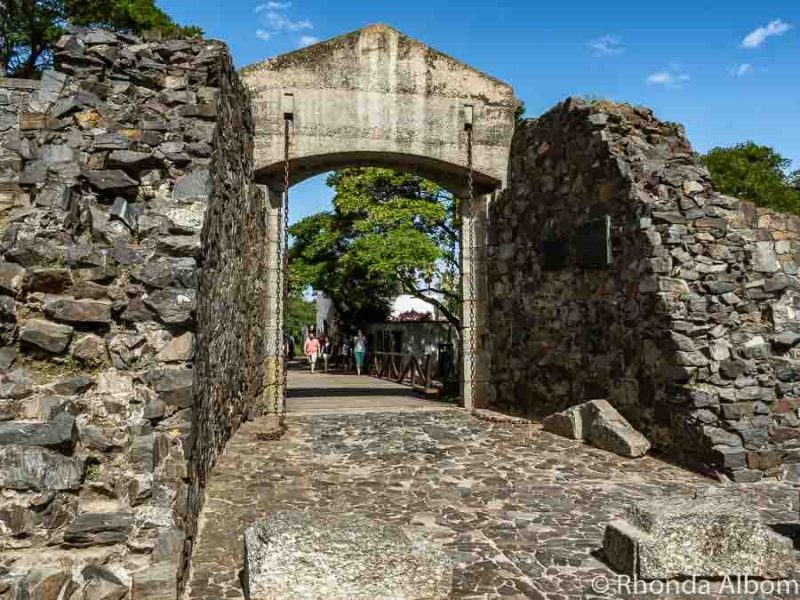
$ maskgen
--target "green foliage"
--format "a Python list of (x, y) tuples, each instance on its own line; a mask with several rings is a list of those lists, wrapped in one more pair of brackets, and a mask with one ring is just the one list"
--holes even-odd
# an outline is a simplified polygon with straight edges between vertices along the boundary
[(68, 23), (104, 27), (115, 30), (136, 33), (152, 32), (161, 37), (191, 36), (202, 35), (202, 30), (195, 26), (183, 27), (173, 22), (168, 15), (156, 6), (154, 0), (3, 0), (0, 15), (0, 76), (7, 75), (13, 77), (33, 77), (52, 63), (52, 52), (54, 44), (64, 32), (64, 28)]
[(307, 301), (300, 294), (296, 293), (288, 298), (284, 316), (286, 333), (294, 336), (295, 340), (299, 342), (302, 341), (302, 333), (304, 327), (314, 325), (316, 321), (316, 311), (314, 303)]
[(515, 119), (515, 123), (518, 125), (525, 120), (526, 108), (524, 102), (520, 102), (520, 103), (515, 110), (514, 115)]
[(710, 170), (715, 188), (722, 193), (751, 201), (757, 205), (771, 208), (779, 211), (800, 214), (800, 170), (789, 175), (790, 160), (783, 157), (772, 148), (749, 141), (728, 148), (717, 147), (701, 157), (701, 162)]
[(101, 472), (101, 468), (99, 463), (96, 458), (90, 456), (90, 459), (86, 461), (84, 469), (84, 481), (95, 481), (99, 479)]
[(789, 185), (799, 193), (800, 193), (800, 168), (790, 174), (788, 178)]
[(51, 48), (61, 35), (63, 31), (62, 27), (68, 16), (66, 3), (62, 0), (3, 0), (4, 10), (0, 11), (0, 76), (23, 77), (31, 77), (50, 62)]
[(167, 14), (156, 6), (154, 0), (68, 0), (69, 10), (68, 18), (74, 25), (105, 26), (118, 30), (137, 33), (152, 32), (162, 37), (169, 38), (183, 36), (190, 37), (202, 35), (203, 31), (197, 26), (181, 26), (175, 23)]
[(320, 291), (333, 300), (345, 324), (356, 325), (365, 321), (385, 319), (389, 314), (391, 301), (399, 293), (407, 293), (437, 304), (447, 318), (458, 328), (455, 306), (458, 301), (458, 233), (457, 201), (440, 187), (417, 176), (380, 168), (351, 168), (332, 173), (327, 182), (335, 191), (333, 211), (311, 215), (289, 228), (295, 242), (290, 250), (291, 284), (296, 290), (309, 286)]

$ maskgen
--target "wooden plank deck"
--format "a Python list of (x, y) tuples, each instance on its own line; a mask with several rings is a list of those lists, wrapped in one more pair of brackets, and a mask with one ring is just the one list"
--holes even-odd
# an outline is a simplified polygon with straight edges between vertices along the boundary
[(365, 375), (359, 376), (354, 373), (328, 372), (319, 371), (313, 375), (307, 370), (292, 364), (287, 377), (287, 414), (300, 415), (352, 413), (423, 411), (453, 409), (454, 405), (424, 399), (410, 387)]

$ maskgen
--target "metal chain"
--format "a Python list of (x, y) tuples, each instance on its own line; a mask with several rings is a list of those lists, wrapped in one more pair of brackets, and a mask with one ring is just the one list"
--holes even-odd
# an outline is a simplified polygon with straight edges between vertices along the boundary
[(477, 334), (475, 324), (476, 301), (475, 240), (475, 216), (472, 211), (474, 210), (473, 138), (472, 125), (467, 130), (467, 161), (468, 171), (467, 175), (468, 193), (468, 213), (470, 217), (469, 227), (462, 227), (462, 232), (469, 232), (469, 271), (470, 275), (469, 282), (469, 289), (471, 305), (469, 310), (470, 330), (470, 396), (473, 408), (475, 408), (476, 374), (476, 364), (477, 360), (476, 349), (476, 340)]
[[(288, 305), (289, 283), (289, 253), (288, 244), (289, 234), (288, 230), (289, 226), (289, 199), (290, 177), (290, 131), (292, 122), (291, 119), (284, 119), (284, 183), (283, 206), (283, 262), (282, 266), (283, 274), (282, 281), (283, 285), (282, 294), (282, 303), (284, 306)], [(287, 376), (286, 353), (282, 352), (282, 389), (285, 396), (287, 386)], [(285, 314), (282, 314), (281, 322), (282, 326), (281, 328), (282, 340), (284, 337), (284, 333), (286, 329)]]
[(274, 371), (275, 391), (272, 409), (274, 414), (279, 414), (279, 396), (282, 388), (285, 394), (287, 373), (286, 362), (286, 355), (284, 351), (284, 341), (285, 321), (284, 308), (288, 300), (288, 229), (289, 185), (290, 179), (289, 166), (290, 120), (285, 118), (284, 127), (284, 186), (281, 204), (278, 210), (278, 232), (279, 236), (277, 258), (279, 283), (276, 300), (275, 356), (275, 367)]

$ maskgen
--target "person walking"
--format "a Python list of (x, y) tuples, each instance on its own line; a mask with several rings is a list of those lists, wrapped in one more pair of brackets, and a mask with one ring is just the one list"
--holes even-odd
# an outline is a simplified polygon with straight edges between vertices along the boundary
[(332, 349), (332, 345), (327, 336), (321, 344), (321, 352), (323, 360), (324, 371), (327, 375), (328, 369), (329, 361)]
[(347, 339), (345, 339), (342, 344), (341, 349), (341, 368), (345, 370), (351, 370), (350, 357), (351, 347)]
[(357, 335), (354, 340), (354, 354), (357, 372), (360, 376), (366, 355), (366, 339), (361, 330), (359, 330)]
[(313, 333), (309, 333), (304, 346), (304, 353), (309, 361), (311, 374), (315, 373), (315, 366), (320, 350), (320, 343), (315, 337)]

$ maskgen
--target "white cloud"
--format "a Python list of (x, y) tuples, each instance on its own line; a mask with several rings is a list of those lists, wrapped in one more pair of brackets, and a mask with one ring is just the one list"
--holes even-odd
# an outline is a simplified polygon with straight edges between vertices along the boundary
[(743, 63), (736, 66), (732, 71), (733, 75), (737, 77), (741, 77), (746, 75), (751, 72), (753, 68), (751, 63)]
[(308, 35), (300, 36), (299, 43), (300, 47), (305, 47), (316, 43), (320, 40), (316, 37)]
[(680, 85), (690, 80), (690, 75), (682, 70), (678, 65), (669, 66), (669, 69), (653, 73), (646, 78), (646, 83), (653, 85), (663, 85), (667, 87), (680, 87)]
[[(278, 34), (288, 32), (296, 32), (313, 29), (313, 23), (308, 19), (293, 20), (286, 15), (286, 11), (292, 6), (291, 2), (283, 2), (271, 0), (268, 2), (257, 5), (255, 11), (259, 16), (262, 27), (256, 30), (256, 36), (263, 41), (268, 41)], [(318, 40), (312, 36), (305, 35), (300, 38), (300, 44), (304, 46), (314, 43)]]
[(615, 36), (608, 35), (606, 36), (602, 36), (589, 42), (589, 47), (593, 50), (595, 55), (600, 56), (616, 55), (621, 54), (626, 50), (620, 39)]
[(269, 30), (273, 32), (286, 31), (296, 32), (301, 30), (314, 28), (310, 20), (306, 19), (295, 21), (291, 20), (279, 12), (275, 11), (266, 11), (265, 16), (266, 24)]
[(271, 1), (266, 3), (258, 5), (255, 9), (255, 12), (258, 13), (262, 12), (266, 10), (285, 10), (291, 7), (291, 2), (279, 2)]
[(792, 25), (779, 19), (770, 22), (765, 26), (757, 28), (748, 34), (742, 41), (741, 46), (749, 49), (756, 48), (762, 45), (769, 37), (782, 35), (792, 29)]

